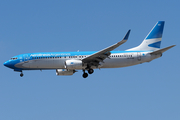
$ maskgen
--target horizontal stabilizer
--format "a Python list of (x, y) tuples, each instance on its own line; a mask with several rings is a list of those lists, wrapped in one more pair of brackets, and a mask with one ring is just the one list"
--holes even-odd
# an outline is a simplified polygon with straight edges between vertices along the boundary
[(149, 53), (152, 55), (162, 54), (164, 52), (175, 46), (176, 45), (174, 45), (167, 47), (156, 51)]

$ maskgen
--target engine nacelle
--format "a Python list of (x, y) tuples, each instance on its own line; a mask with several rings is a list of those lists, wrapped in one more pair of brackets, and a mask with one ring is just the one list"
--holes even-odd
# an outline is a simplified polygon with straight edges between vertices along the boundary
[(72, 70), (77, 69), (83, 69), (83, 67), (84, 69), (83, 64), (81, 60), (67, 60), (65, 63), (66, 69), (74, 69)]
[(56, 69), (56, 75), (73, 75), (74, 74), (74, 70), (62, 69)]

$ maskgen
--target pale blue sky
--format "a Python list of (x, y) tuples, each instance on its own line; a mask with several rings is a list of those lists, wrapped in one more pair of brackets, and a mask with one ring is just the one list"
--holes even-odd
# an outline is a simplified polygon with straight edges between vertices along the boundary
[[(179, 9), (180, 1), (176, 0), (163, 0), (165, 1), (153, 0), (149, 1), (139, 0), (133, 1), (129, 0), (121, 1), (93, 0), (89, 1), (79, 0), (71, 0), (67, 1), (63, 0), (32, 0), (28, 1), (20, 0), (11, 0), (7, 1), (1, 1), (0, 8), (0, 53), (1, 57), (0, 61), (1, 65), (0, 69), (1, 73), (0, 86), (0, 120), (93, 120), (170, 120), (180, 120), (180, 59), (179, 50), (180, 39), (179, 41), (180, 23)], [(24, 53), (39, 52), (83, 51), (93, 51), (100, 50), (117, 42), (123, 38), (128, 29), (131, 29), (129, 40), (124, 44), (115, 50), (124, 50), (139, 45), (154, 25), (159, 20), (165, 21), (165, 24), (161, 48), (176, 44), (177, 46), (166, 52), (162, 57), (151, 62), (125, 68), (95, 70), (95, 73), (91, 75), (86, 79), (82, 78), (82, 71), (77, 72), (72, 76), (67, 77), (61, 76), (56, 76), (55, 70), (39, 71), (24, 71), (24, 77), (20, 78), (19, 73), (7, 68), (2, 64), (13, 56)]]

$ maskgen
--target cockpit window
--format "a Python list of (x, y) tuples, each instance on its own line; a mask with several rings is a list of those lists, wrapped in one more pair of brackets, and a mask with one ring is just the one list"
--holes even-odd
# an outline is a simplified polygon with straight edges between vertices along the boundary
[(16, 57), (15, 58), (11, 58), (11, 60), (15, 60), (19, 58)]

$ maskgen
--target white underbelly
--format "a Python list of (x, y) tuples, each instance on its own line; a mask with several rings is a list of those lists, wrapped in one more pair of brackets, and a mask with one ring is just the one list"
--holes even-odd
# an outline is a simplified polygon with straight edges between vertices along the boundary
[(140, 61), (139, 61), (135, 58), (120, 58), (122, 59), (118, 58), (115, 58), (111, 59), (106, 59), (102, 65), (102, 68), (116, 68), (130, 66), (135, 65), (140, 63)]

